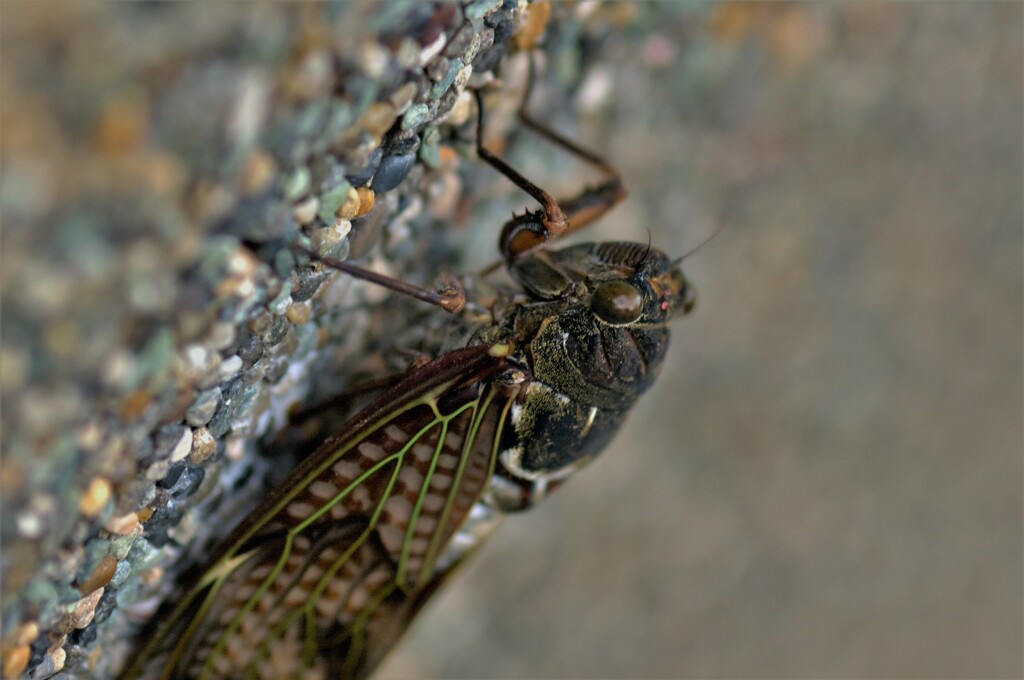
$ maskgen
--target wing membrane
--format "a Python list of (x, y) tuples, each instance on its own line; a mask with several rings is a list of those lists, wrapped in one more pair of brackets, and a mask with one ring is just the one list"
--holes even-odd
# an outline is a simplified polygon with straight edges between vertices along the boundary
[(510, 367), (503, 354), (488, 346), (478, 346), (452, 352), (416, 370), (349, 422), (341, 434), (327, 441), (256, 509), (225, 543), (205, 573), (140, 656), (140, 666), (157, 667), (160, 678), (225, 677), (355, 677), (368, 673), (400, 634), (418, 607), (415, 597), (438, 577), (434, 566), (485, 487), (493, 469), (501, 425), (510, 401), (489, 380)]

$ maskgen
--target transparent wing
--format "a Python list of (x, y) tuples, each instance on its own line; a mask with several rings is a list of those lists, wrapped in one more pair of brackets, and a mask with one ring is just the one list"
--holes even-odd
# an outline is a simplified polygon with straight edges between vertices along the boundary
[(266, 677), (271, 678), (359, 677), (368, 673), (398, 638), (442, 574), (436, 568), (439, 557), (482, 493), (492, 473), (501, 426), (512, 400), (489, 380), (510, 367), (502, 352), (492, 347), (478, 346), (454, 351), (414, 371), (345, 425), (340, 434), (324, 443), (234, 531), (188, 596), (178, 605), (143, 651), (128, 677), (150, 674), (164, 678)]

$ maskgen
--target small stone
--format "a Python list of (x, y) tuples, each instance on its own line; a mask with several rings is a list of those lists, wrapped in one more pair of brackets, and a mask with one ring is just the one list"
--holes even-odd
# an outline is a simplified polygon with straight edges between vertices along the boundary
[(402, 115), (409, 109), (418, 93), (418, 88), (416, 82), (406, 82), (393, 93), (389, 99), (397, 114)]
[(244, 455), (245, 451), (245, 440), (241, 437), (233, 437), (226, 441), (225, 456), (230, 460), (236, 461), (241, 459)]
[[(224, 359), (218, 371), (218, 379), (221, 381), (226, 381), (231, 379), (236, 376), (243, 366), (242, 359), (236, 354)], [(181, 457), (187, 454), (187, 447)]]
[(37, 639), (40, 633), (39, 625), (34, 620), (23, 624), (18, 627), (15, 638), (17, 644), (24, 645), (29, 645)]
[(138, 525), (139, 521), (137, 513), (132, 512), (122, 515), (113, 517), (104, 524), (104, 529), (113, 534), (124, 535), (131, 533)]
[(159, 484), (160, 487), (166, 489), (173, 499), (182, 500), (194, 494), (198, 489), (205, 475), (205, 470), (200, 466), (181, 463), (173, 467)]
[[(438, 57), (431, 62), (425, 69), (427, 75), (431, 80), (436, 82), (446, 77), (454, 61), (446, 57)], [(435, 97), (438, 95), (431, 95)]]
[(424, 130), (422, 143), (419, 150), (419, 157), (427, 166), (436, 169), (440, 167), (440, 134), (437, 127), (431, 126)]
[[(133, 531), (128, 534), (114, 538), (110, 542), (109, 554), (118, 561), (125, 560), (135, 542), (144, 530), (140, 523)], [(143, 518), (143, 511), (139, 511), (138, 515), (140, 522), (144, 522), (149, 517)], [(144, 509), (148, 511), (148, 508)]]
[(543, 35), (551, 14), (551, 2), (536, 2), (526, 7), (526, 19), (514, 38), (516, 46), (519, 50), (524, 51), (533, 48)]
[(253, 196), (263, 192), (274, 178), (277, 173), (277, 165), (273, 158), (263, 150), (254, 150), (247, 158), (241, 172), (240, 181), (240, 189), (243, 196)]
[(427, 104), (421, 103), (411, 106), (404, 115), (401, 126), (402, 130), (410, 130), (419, 128), (428, 120), (430, 110)]
[(274, 318), (270, 326), (262, 337), (265, 347), (273, 347), (282, 341), (289, 327), (288, 323), (282, 318), (278, 316)]
[(221, 397), (221, 391), (219, 387), (214, 387), (197, 394), (192, 404), (186, 412), (185, 419), (188, 424), (193, 427), (197, 427), (207, 424), (215, 412)]
[[(350, 192), (352, 188), (348, 182), (343, 180), (340, 184), (320, 196), (320, 209), (318, 215), (325, 224), (332, 224), (339, 210), (346, 202), (350, 200)], [(358, 202), (358, 197), (354, 200)]]
[(293, 218), (301, 225), (307, 225), (315, 220), (319, 211), (320, 205), (320, 200), (316, 197), (309, 197), (293, 206)]
[(61, 647), (48, 650), (39, 664), (34, 670), (31, 677), (35, 680), (43, 680), (50, 677), (63, 669), (66, 661), (66, 651)]
[(90, 483), (89, 487), (79, 500), (79, 511), (86, 517), (95, 517), (105, 508), (111, 497), (112, 489), (110, 481), (103, 477), (95, 477)]
[(502, 4), (502, 0), (476, 0), (468, 5), (465, 9), (465, 17), (470, 20), (482, 18), (494, 11)]
[[(74, 628), (79, 629), (85, 628), (92, 621), (96, 607), (100, 600), (104, 592), (104, 588), (100, 587), (75, 603), (70, 614), (71, 622)], [(113, 577), (113, 570), (111, 570), (110, 577)], [(114, 563), (116, 567), (116, 559)]]
[(397, 187), (405, 178), (413, 166), (416, 156), (415, 152), (400, 155), (385, 156), (382, 160), (379, 168), (372, 181), (371, 185), (376, 193), (389, 191)]
[(285, 282), (285, 286), (281, 289), (281, 293), (271, 301), (266, 303), (266, 308), (269, 309), (271, 314), (278, 314), (279, 316), (287, 311), (292, 304), (292, 289), (291, 282)]
[(3, 668), (4, 678), (10, 678), (12, 679), (20, 677), (24, 671), (31, 657), (31, 648), (26, 644), (18, 644), (5, 652), (3, 656)]
[[(344, 260), (347, 256), (347, 236), (351, 229), (351, 221), (339, 218), (331, 227), (317, 230), (311, 234), (310, 239), (313, 250), (321, 257), (327, 257), (340, 260)], [(303, 292), (300, 281), (293, 286), (292, 301), (301, 300)]]
[(268, 312), (262, 312), (248, 321), (248, 327), (251, 332), (258, 335), (262, 335), (266, 333), (273, 321), (273, 315)]
[(358, 123), (372, 134), (378, 136), (382, 136), (394, 123), (398, 115), (393, 105), (388, 102), (374, 102), (363, 113)]
[(216, 440), (208, 429), (204, 427), (200, 427), (193, 431), (193, 436), (192, 449), (189, 458), (189, 462), (196, 464), (201, 463), (209, 458), (216, 450)]
[(86, 595), (91, 594), (102, 588), (110, 581), (114, 574), (118, 563), (116, 558), (109, 554), (103, 556), (99, 563), (86, 580), (77, 586), (80, 592)]
[[(243, 361), (243, 367), (246, 369), (250, 368), (263, 354), (263, 347), (261, 339), (254, 335), (249, 335), (239, 348), (239, 355)], [(210, 415), (215, 411), (215, 406)], [(207, 421), (200, 424), (206, 424)]]
[(306, 196), (312, 185), (312, 173), (308, 167), (299, 167), (292, 172), (285, 182), (283, 190), (285, 199), (291, 202), (294, 202)]
[(158, 481), (166, 475), (172, 463), (167, 459), (162, 459), (154, 462), (146, 469), (144, 476), (146, 479), (154, 482)]
[[(464, 67), (460, 59), (455, 59), (451, 61), (443, 75), (437, 79), (431, 90), (431, 97), (436, 99), (445, 94), (455, 81)], [(468, 81), (469, 74), (467, 74), (466, 79)]]
[(442, 32), (430, 43), (422, 48), (418, 56), (419, 65), (422, 67), (426, 66), (433, 61), (435, 57), (441, 53), (445, 46), (447, 41), (447, 36)]
[(362, 217), (368, 213), (374, 205), (375, 195), (372, 189), (365, 187), (358, 187), (357, 191), (360, 201), (360, 205), (356, 215), (354, 216), (357, 218)]
[(383, 150), (379, 145), (363, 158), (358, 159), (349, 170), (346, 178), (352, 186), (360, 187), (365, 184), (371, 179), (377, 168), (383, 155)]
[(231, 345), (234, 341), (236, 332), (233, 324), (221, 321), (218, 321), (211, 326), (204, 343), (207, 348), (217, 351), (225, 349)]
[(336, 216), (348, 220), (356, 217), (360, 207), (361, 202), (359, 194), (355, 188), (350, 188), (346, 200), (336, 211)]
[(170, 425), (164, 427), (157, 433), (154, 451), (155, 455), (161, 460), (168, 459), (172, 462), (180, 460), (189, 453), (191, 441), (191, 432), (189, 428), (183, 425)]
[(292, 323), (296, 325), (306, 323), (310, 318), (312, 310), (312, 303), (307, 299), (306, 301), (293, 303), (284, 316)]

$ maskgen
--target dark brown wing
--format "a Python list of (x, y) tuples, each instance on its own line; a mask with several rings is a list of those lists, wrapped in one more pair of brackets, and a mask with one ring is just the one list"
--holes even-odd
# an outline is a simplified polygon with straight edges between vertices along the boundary
[(147, 645), (127, 677), (195, 678), (250, 677), (284, 678), (359, 677), (369, 673), (400, 635), (444, 571), (438, 571), (438, 560), (484, 490), (492, 472), (501, 428), (512, 399), (495, 386), (492, 379), (510, 367), (506, 345), (458, 349), (414, 371), (356, 416), (301, 465), (235, 530), (192, 590)]

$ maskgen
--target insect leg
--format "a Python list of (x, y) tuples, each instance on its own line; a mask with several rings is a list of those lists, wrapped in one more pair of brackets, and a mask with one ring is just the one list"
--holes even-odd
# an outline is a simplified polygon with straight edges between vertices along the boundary
[(461, 311), (465, 304), (465, 293), (454, 278), (445, 278), (439, 291), (432, 291), (337, 259), (319, 255), (296, 244), (295, 248), (315, 261), (354, 277), (371, 282), (397, 292), (440, 307), (449, 312), (454, 313)]
[(534, 65), (531, 59), (526, 92), (518, 113), (520, 120), (528, 127), (548, 140), (595, 166), (607, 175), (606, 179), (595, 187), (589, 187), (570, 199), (559, 201), (518, 172), (483, 146), (484, 107), (481, 92), (476, 92), (478, 119), (477, 152), (480, 157), (543, 205), (543, 210), (515, 217), (504, 226), (500, 242), (500, 248), (507, 261), (511, 262), (520, 256), (570, 232), (582, 228), (601, 216), (627, 195), (621, 176), (614, 166), (598, 154), (583, 148), (530, 116), (526, 110), (534, 79)]

